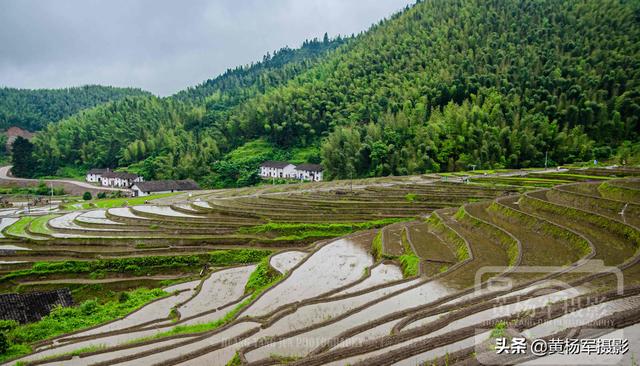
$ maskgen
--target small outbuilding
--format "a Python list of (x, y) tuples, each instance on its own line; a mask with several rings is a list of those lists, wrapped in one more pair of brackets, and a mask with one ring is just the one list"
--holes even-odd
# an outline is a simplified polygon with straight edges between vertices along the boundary
[(109, 168), (105, 168), (107, 169), (92, 169), (87, 172), (86, 177), (86, 181), (92, 183), (101, 183), (102, 179), (102, 176), (106, 173), (110, 171)]
[(200, 188), (196, 182), (190, 179), (184, 180), (161, 180), (142, 182), (134, 183), (131, 188), (134, 196), (147, 196), (152, 194), (156, 194), (176, 192), (195, 190), (199, 190)]
[(295, 167), (296, 178), (301, 180), (318, 181), (323, 181), (323, 167), (318, 164), (300, 164)]
[(263, 178), (291, 178), (295, 177), (295, 165), (285, 161), (266, 161), (261, 164), (260, 169), (260, 176)]
[(144, 178), (136, 174), (124, 172), (118, 172), (108, 171), (102, 174), (101, 179), (101, 185), (107, 187), (129, 188), (135, 183), (142, 182)]

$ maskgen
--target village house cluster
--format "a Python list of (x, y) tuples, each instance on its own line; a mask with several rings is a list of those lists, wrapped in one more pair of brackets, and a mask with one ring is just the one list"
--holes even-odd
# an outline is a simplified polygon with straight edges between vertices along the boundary
[(104, 187), (120, 188), (125, 189), (130, 189), (133, 196), (146, 196), (151, 194), (155, 194), (195, 190), (201, 189), (196, 182), (190, 179), (182, 180), (168, 180), (144, 181), (143, 177), (136, 174), (124, 172), (116, 172), (112, 171), (108, 168), (104, 169), (92, 169), (87, 172), (86, 177), (86, 181), (90, 183), (95, 183)]
[(108, 168), (104, 169), (92, 169), (87, 172), (86, 181), (92, 183), (97, 183), (103, 187), (126, 188), (130, 188), (135, 183), (143, 182), (144, 181), (143, 177), (136, 174), (124, 172), (116, 172), (112, 171)]
[(301, 164), (295, 165), (291, 163), (283, 161), (264, 161), (260, 167), (260, 176), (265, 179), (272, 178), (285, 178), (312, 181), (323, 181), (323, 169), (321, 165), (317, 164)]

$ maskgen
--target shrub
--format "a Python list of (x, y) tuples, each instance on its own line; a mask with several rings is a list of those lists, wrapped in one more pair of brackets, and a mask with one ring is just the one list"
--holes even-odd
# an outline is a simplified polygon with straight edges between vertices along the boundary
[(130, 297), (129, 293), (125, 292), (121, 292), (118, 298), (118, 302), (123, 303), (127, 302), (128, 301)]
[(92, 199), (92, 195), (91, 193), (87, 191), (88, 192), (84, 192), (83, 197), (82, 195), (83, 199), (83, 200), (87, 201)]
[(2, 332), (0, 332), (0, 354), (1, 354), (5, 353), (8, 349), (8, 343), (6, 335)]
[(280, 277), (280, 273), (271, 267), (269, 261), (269, 257), (264, 257), (260, 262), (256, 267), (256, 268), (251, 274), (245, 286), (245, 293), (252, 293), (260, 289), (265, 287), (274, 282)]
[(126, 315), (139, 308), (145, 304), (167, 294), (160, 289), (152, 289), (140, 288), (126, 294), (127, 300), (123, 302), (117, 301), (110, 301), (100, 305), (96, 300), (89, 300), (76, 307), (55, 307), (50, 314), (36, 322), (22, 325), (18, 325), (9, 331), (2, 331), (1, 334), (5, 335), (9, 349), (4, 353), (0, 353), (0, 362), (29, 353), (31, 349), (27, 344), (78, 330), (90, 327), (113, 320)]
[(97, 194), (97, 198), (99, 199), (103, 199), (107, 198), (107, 196), (106, 192), (100, 192)]

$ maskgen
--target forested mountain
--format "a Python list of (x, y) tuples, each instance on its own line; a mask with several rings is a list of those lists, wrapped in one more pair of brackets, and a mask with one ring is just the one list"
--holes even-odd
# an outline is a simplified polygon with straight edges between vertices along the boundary
[(89, 108), (103, 103), (120, 99), (126, 96), (150, 95), (150, 93), (135, 88), (122, 88), (95, 85), (58, 89), (42, 89), (32, 90), (28, 89), (0, 88), (0, 130), (4, 130), (14, 125), (33, 132), (41, 129), (50, 122), (54, 122), (74, 114), (83, 109)]
[(216, 126), (227, 120), (229, 112), (242, 102), (282, 85), (314, 65), (318, 58), (349, 40), (341, 37), (330, 40), (326, 35), (323, 40), (306, 40), (300, 49), (284, 48), (264, 57), (261, 62), (230, 70), (218, 77), (164, 99), (154, 97), (138, 98), (128, 98), (81, 112), (46, 128), (35, 140), (35, 157), (38, 167), (34, 174), (56, 174), (60, 168), (65, 166), (94, 167), (111, 167), (126, 166), (150, 179), (195, 178), (202, 181), (212, 173), (212, 163), (234, 147)]
[(208, 80), (194, 87), (190, 87), (175, 94), (174, 98), (181, 100), (187, 100), (196, 101), (208, 98), (214, 100), (219, 99), (222, 95), (230, 99), (243, 99), (242, 96), (264, 93), (267, 89), (284, 83), (291, 79), (291, 75), (295, 75), (308, 68), (314, 60), (323, 55), (328, 51), (336, 48), (348, 40), (341, 37), (331, 40), (326, 33), (322, 41), (316, 39), (304, 41), (300, 48), (296, 49), (285, 47), (271, 54), (267, 53), (260, 62), (255, 63), (230, 69), (218, 77)]
[[(640, 2), (617, 0), (543, 0), (534, 2), (513, 0), (424, 0), (380, 23), (311, 63), (262, 88), (260, 83), (288, 68), (286, 63), (245, 79), (234, 76), (234, 71), (179, 94), (174, 98), (196, 102), (192, 110), (169, 114), (165, 126), (179, 119), (187, 131), (173, 130), (175, 149), (212, 138), (219, 153), (213, 160), (247, 142), (264, 138), (278, 151), (321, 146), (323, 163), (330, 177), (366, 176), (466, 169), (470, 165), (486, 168), (542, 166), (546, 155), (552, 164), (608, 157), (626, 140), (637, 143), (640, 133)], [(51, 126), (36, 139), (36, 155), (43, 168), (54, 169), (64, 164), (95, 165), (100, 163), (141, 166), (157, 160), (169, 161), (162, 173), (180, 177), (179, 169), (203, 162), (180, 153), (158, 152), (142, 128), (113, 147), (95, 137), (97, 133), (108, 137), (110, 127), (90, 120), (112, 107), (103, 107)], [(217, 173), (211, 165), (191, 167), (195, 178), (205, 182)], [(132, 123), (141, 112), (122, 110), (121, 123)], [(224, 91), (224, 77), (232, 81), (233, 92)], [(109, 150), (109, 159), (94, 158)], [(195, 136), (193, 141), (184, 140), (182, 136)], [(142, 140), (133, 147), (129, 141)], [(166, 101), (153, 103), (176, 105)], [(266, 59), (264, 65), (278, 56)]]

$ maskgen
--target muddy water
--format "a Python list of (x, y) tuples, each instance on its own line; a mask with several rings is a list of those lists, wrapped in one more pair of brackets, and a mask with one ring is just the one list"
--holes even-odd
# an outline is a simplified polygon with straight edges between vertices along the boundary
[(448, 273), (440, 281), (448, 287), (461, 290), (471, 287), (474, 285), (478, 271), (486, 267), (507, 267), (509, 260), (505, 251), (498, 241), (477, 228), (464, 225), (454, 220), (452, 216), (455, 211), (446, 211), (441, 214), (446, 223), (464, 237), (469, 242), (473, 255), (473, 260), (458, 269)]
[(178, 364), (178, 365), (183, 366), (203, 366), (226, 365), (234, 356), (236, 351), (236, 347), (227, 347), (206, 354), (197, 358)]
[(135, 215), (128, 207), (124, 207), (122, 208), (112, 208), (108, 209), (108, 213), (114, 216), (116, 216), (129, 219), (148, 220), (150, 219), (143, 217), (142, 217)]
[(167, 206), (142, 205), (140, 206), (133, 206), (132, 209), (139, 212), (166, 216), (174, 218), (176, 217), (193, 218), (197, 218), (201, 216), (191, 215), (173, 210), (171, 207)]
[(164, 292), (170, 293), (175, 291), (179, 291), (191, 289), (195, 289), (195, 287), (202, 281), (198, 280), (194, 280), (196, 281), (191, 281), (180, 283), (163, 288)]
[(397, 224), (383, 228), (383, 237), (382, 235), (383, 250), (384, 254), (395, 256), (401, 256), (404, 252), (404, 246), (402, 240), (402, 232), (404, 229), (404, 224)]
[[(471, 337), (415, 356), (396, 363), (395, 365), (405, 365), (410, 366), (419, 365), (424, 362), (448, 353), (454, 352), (473, 345), (477, 339), (478, 341), (486, 339), (489, 335), (489, 331), (476, 337)], [(432, 337), (429, 335), (425, 335), (387, 347), (378, 349), (372, 352), (351, 357), (325, 364), (328, 366), (337, 366), (354, 364), (361, 361), (365, 361), (369, 358), (379, 355), (410, 345), (414, 343)]]
[(417, 255), (421, 258), (435, 261), (453, 263), (456, 261), (455, 255), (448, 246), (441, 241), (438, 237), (429, 231), (429, 226), (425, 223), (418, 223), (408, 226), (408, 240), (412, 243)]
[[(581, 255), (578, 250), (563, 238), (555, 237), (542, 229), (540, 225), (547, 224), (542, 220), (530, 217), (529, 219), (536, 222), (534, 226), (530, 227), (515, 216), (516, 222), (511, 222), (510, 218), (501, 212), (493, 211), (489, 216), (493, 223), (510, 233), (520, 240), (523, 252), (521, 265), (526, 266), (561, 266), (570, 264), (579, 260)], [(499, 201), (506, 206), (516, 210), (520, 209), (516, 202), (519, 197), (515, 197)], [(552, 226), (556, 230), (560, 233), (566, 229), (564, 229)]]
[(19, 251), (26, 251), (31, 250), (31, 249), (14, 245), (0, 245), (0, 250), (4, 250)]
[(186, 300), (193, 295), (193, 290), (188, 290), (177, 294), (179, 295), (172, 296), (156, 301), (144, 307), (121, 320), (110, 323), (106, 325), (73, 335), (71, 338), (75, 338), (83, 336), (93, 335), (118, 330), (136, 326), (150, 321), (168, 317), (171, 309), (175, 305)]
[(615, 313), (640, 307), (640, 295), (628, 297), (601, 303), (572, 312), (524, 331), (523, 334), (531, 339), (544, 337), (570, 327), (578, 327), (612, 314)]
[(328, 300), (324, 302), (301, 306), (297, 311), (282, 318), (277, 321), (269, 327), (263, 330), (261, 336), (272, 336), (281, 334), (310, 326), (317, 323), (327, 321), (350, 310), (389, 294), (403, 290), (419, 282), (416, 280), (387, 287), (356, 296), (338, 300)]
[(371, 269), (371, 273), (369, 277), (363, 281), (336, 294), (331, 297), (333, 297), (353, 293), (378, 285), (395, 281), (400, 280), (404, 277), (401, 270), (396, 264), (379, 264)]
[(412, 366), (419, 365), (434, 359), (472, 346), (476, 344), (480, 344), (488, 338), (491, 332), (484, 332), (472, 337), (467, 338), (460, 341), (449, 344), (408, 358), (393, 364), (395, 366)]
[(97, 210), (94, 210), (86, 212), (78, 216), (76, 219), (81, 222), (88, 223), (108, 225), (123, 225), (122, 223), (116, 222), (111, 220), (106, 217), (106, 209), (101, 209)]
[(213, 272), (210, 277), (203, 281), (200, 292), (192, 299), (182, 306), (178, 308), (181, 318), (187, 318), (206, 311), (214, 309), (227, 304), (238, 299), (244, 295), (244, 288), (250, 275), (256, 267), (255, 265), (246, 266), (231, 268)]
[(450, 322), (444, 327), (431, 333), (430, 336), (437, 336), (452, 331), (500, 317), (512, 315), (522, 311), (532, 310), (554, 302), (575, 297), (585, 292), (585, 289), (579, 288), (568, 289), (536, 297), (515, 303), (511, 304), (498, 306), (478, 312), (466, 317)]
[(301, 261), (305, 257), (309, 254), (301, 251), (287, 251), (285, 252), (279, 253), (272, 256), (270, 260), (270, 265), (278, 271), (283, 274), (291, 269)]
[(64, 229), (73, 229), (91, 231), (117, 231), (117, 228), (111, 229), (100, 229), (88, 228), (79, 226), (74, 222), (75, 218), (82, 214), (82, 212), (73, 212), (68, 214), (57, 217), (49, 220), (49, 224), (52, 228), (57, 229), (55, 228)]
[(357, 334), (354, 336), (344, 340), (333, 348), (331, 349), (346, 347), (348, 346), (361, 344), (367, 341), (385, 336), (391, 334), (393, 327), (401, 320), (394, 320), (382, 324), (377, 326), (373, 328)]
[[(88, 366), (96, 363), (110, 360), (114, 358), (114, 353), (103, 353), (81, 358), (79, 357), (74, 357), (73, 359), (65, 361), (57, 361), (50, 363), (45, 363), (45, 365), (66, 366)], [(151, 350), (155, 348), (166, 346), (176, 343), (176, 340), (169, 340), (165, 341), (142, 346), (117, 351), (118, 357), (121, 357)], [(181, 339), (180, 341), (187, 340), (185, 339)], [(96, 343), (96, 345), (100, 345), (100, 343)]]
[(438, 281), (431, 281), (413, 289), (401, 293), (393, 297), (380, 301), (365, 309), (338, 321), (322, 327), (308, 331), (298, 336), (267, 345), (251, 352), (246, 356), (250, 361), (266, 357), (272, 353), (287, 356), (303, 356), (321, 344), (334, 337), (346, 330), (365, 323), (390, 313), (434, 301), (452, 292), (450, 288), (444, 286)]
[(244, 312), (243, 315), (257, 316), (274, 310), (282, 305), (314, 297), (348, 284), (361, 278), (365, 269), (373, 264), (373, 260), (368, 251), (372, 240), (372, 233), (355, 236), (336, 240), (322, 247), (291, 273), (284, 281), (268, 291)]
[[(249, 330), (260, 326), (260, 323), (250, 322), (242, 322), (204, 339), (182, 346), (173, 348), (169, 350), (157, 353), (131, 361), (118, 364), (124, 366), (129, 366), (150, 365), (181, 356), (229, 339), (237, 336)], [(208, 361), (202, 365), (225, 365), (228, 360), (232, 357), (235, 352), (235, 346), (230, 346), (227, 351), (232, 353), (228, 358), (224, 358), (224, 362), (215, 358), (219, 352), (212, 352), (204, 356)], [(118, 351), (111, 353), (117, 355)]]
[(19, 218), (1, 218), (0, 221), (0, 238), (4, 238), (5, 237), (2, 233), (2, 229), (3, 230), (7, 227), (13, 224), (19, 220)]
[[(590, 223), (585, 220), (578, 217), (571, 217), (563, 220), (562, 224), (582, 234), (592, 241), (596, 249), (596, 253), (593, 259), (602, 259), (607, 266), (619, 265), (634, 254), (635, 248), (629, 240), (618, 235), (612, 232)], [(543, 191), (532, 194), (530, 196), (549, 202), (553, 203)], [(536, 210), (536, 214), (552, 220), (557, 217), (554, 213), (550, 213), (540, 210)], [(523, 208), (529, 212), (529, 208), (525, 205)]]

